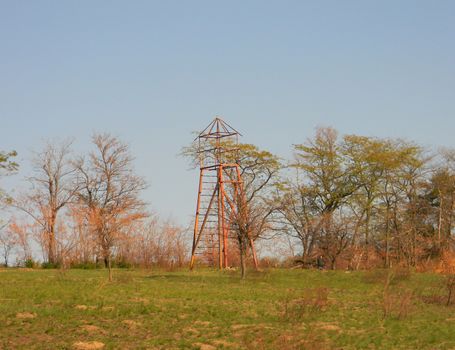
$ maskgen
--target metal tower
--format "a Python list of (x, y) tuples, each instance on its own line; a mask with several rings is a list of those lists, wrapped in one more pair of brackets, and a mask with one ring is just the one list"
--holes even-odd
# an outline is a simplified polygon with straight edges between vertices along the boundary
[[(242, 179), (238, 159), (238, 138), (241, 134), (221, 119), (217, 117), (201, 132), (195, 140), (197, 144), (197, 151), (200, 164), (200, 173), (191, 259), (190, 268), (194, 267), (197, 255), (207, 263), (220, 268), (228, 267), (228, 255), (229, 239), (234, 237), (235, 223), (234, 216), (238, 213), (241, 201), (244, 208), (246, 204)], [(250, 243), (255, 265), (257, 265), (257, 260), (252, 239)]]

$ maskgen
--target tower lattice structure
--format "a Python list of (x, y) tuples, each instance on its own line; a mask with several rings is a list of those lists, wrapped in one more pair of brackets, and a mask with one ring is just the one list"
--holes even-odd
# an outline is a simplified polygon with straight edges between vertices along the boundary
[[(221, 269), (229, 266), (228, 256), (229, 242), (236, 237), (235, 231), (238, 227), (235, 219), (239, 214), (239, 208), (243, 208), (242, 212), (246, 213), (245, 207), (246, 205), (244, 189), (238, 158), (239, 151), (238, 144), (238, 139), (241, 134), (220, 118), (216, 117), (197, 137), (197, 151), (200, 168), (199, 182), (190, 268), (193, 268), (197, 257), (212, 266), (217, 266)], [(251, 239), (250, 244), (255, 265), (257, 265), (257, 260), (253, 242)]]

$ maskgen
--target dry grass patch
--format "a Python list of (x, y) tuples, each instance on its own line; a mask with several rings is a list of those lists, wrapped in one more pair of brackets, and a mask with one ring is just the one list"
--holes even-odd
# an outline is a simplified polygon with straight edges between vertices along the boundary
[(83, 325), (79, 328), (89, 333), (102, 333), (103, 331), (100, 327), (93, 325)]
[(200, 350), (215, 350), (218, 349), (214, 346), (209, 344), (199, 343), (195, 343), (192, 345), (197, 346), (198, 346)]
[(37, 317), (37, 314), (35, 313), (25, 312), (21, 312), (23, 313), (18, 313), (16, 314), (16, 318), (21, 319), (33, 319)]
[(114, 306), (105, 306), (100, 309), (103, 311), (113, 311), (115, 309)]
[(141, 325), (142, 324), (138, 322), (133, 320), (123, 320), (122, 323), (123, 324), (127, 326), (129, 328), (135, 328)]
[(74, 308), (78, 310), (92, 310), (97, 308), (94, 306), (89, 306), (81, 304), (82, 305), (75, 305)]
[(105, 346), (105, 344), (101, 342), (96, 341), (84, 342), (80, 341), (73, 344), (73, 348), (77, 350), (96, 350), (103, 349)]
[(183, 333), (186, 335), (191, 336), (196, 336), (200, 334), (200, 331), (192, 327), (187, 327), (183, 329)]
[(238, 349), (239, 347), (240, 346), (236, 343), (234, 343), (224, 340), (214, 340), (213, 343), (215, 345), (218, 347), (229, 348), (233, 348)]
[(341, 329), (338, 325), (334, 323), (319, 322), (314, 325), (318, 328), (318, 329), (330, 331), (341, 331)]

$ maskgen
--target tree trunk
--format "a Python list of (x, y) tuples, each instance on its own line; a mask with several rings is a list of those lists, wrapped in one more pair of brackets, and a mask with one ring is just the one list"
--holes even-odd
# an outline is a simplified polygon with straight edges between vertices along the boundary
[(385, 252), (385, 267), (388, 268), (390, 267), (390, 259), (389, 254), (390, 246), (389, 248), (390, 242), (390, 232), (389, 213), (389, 206), (387, 203), (386, 214), (386, 233)]
[(441, 191), (440, 190), (438, 191), (440, 199), (439, 207), (439, 211), (438, 230), (438, 240), (437, 245), (439, 252), (441, 248), (441, 240), (442, 222), (442, 216), (443, 200)]
[(239, 248), (240, 257), (241, 277), (241, 279), (245, 279), (246, 275), (246, 251), (247, 245), (245, 241), (244, 243), (244, 239), (240, 238), (239, 240), (239, 244), (240, 250)]
[(48, 240), (48, 261), (51, 265), (56, 263), (56, 256), (55, 248), (56, 244), (55, 239), (55, 230), (56, 214), (52, 212), (49, 225)]
[(241, 279), (245, 279), (246, 275), (246, 258), (244, 252), (241, 252), (240, 255), (241, 274)]
[(105, 259), (107, 259), (108, 270), (109, 278), (109, 282), (112, 282), (112, 275), (111, 260), (110, 256), (109, 256)]
[(302, 268), (305, 268), (307, 263), (307, 245), (305, 240), (301, 238), (302, 250)]
[(370, 224), (371, 210), (370, 205), (369, 203), (366, 211), (365, 228), (365, 247), (366, 257), (365, 255), (366, 261), (366, 266), (368, 269), (369, 264), (370, 252), (370, 234), (369, 230)]
[(56, 262), (55, 255), (55, 248), (54, 250), (55, 244), (55, 238), (54, 234), (51, 229), (49, 233), (48, 241), (49, 239), (48, 246), (48, 262), (52, 264), (53, 264)]

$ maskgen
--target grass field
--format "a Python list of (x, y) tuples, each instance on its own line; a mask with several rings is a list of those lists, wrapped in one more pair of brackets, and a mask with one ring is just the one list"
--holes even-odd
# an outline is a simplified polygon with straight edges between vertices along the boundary
[(115, 270), (113, 283), (108, 283), (105, 270), (0, 270), (0, 349), (95, 349), (104, 345), (104, 349), (348, 349), (455, 349), (455, 306), (444, 306), (445, 294), (442, 275), (416, 274), (398, 276), (384, 293), (386, 271), (345, 273), (341, 271), (291, 270), (274, 270), (250, 273), (246, 281), (241, 281), (237, 272), (221, 272), (209, 270), (168, 272), (153, 270)]

